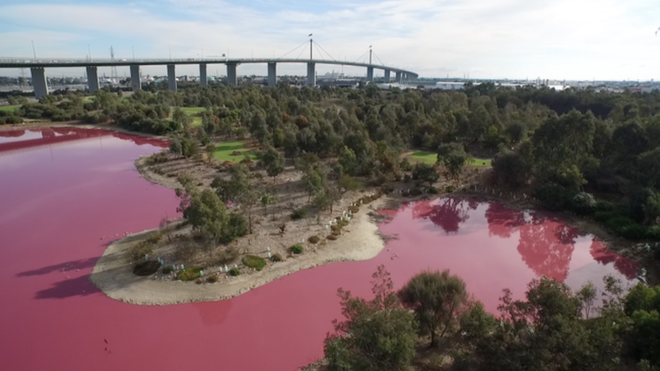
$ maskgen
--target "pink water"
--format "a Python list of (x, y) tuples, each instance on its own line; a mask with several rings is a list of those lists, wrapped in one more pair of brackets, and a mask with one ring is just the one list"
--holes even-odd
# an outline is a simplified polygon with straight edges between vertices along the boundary
[(634, 282), (637, 265), (606, 250), (599, 242), (541, 214), (511, 211), (498, 205), (450, 198), (410, 204), (390, 213), (394, 220), (381, 226), (382, 233), (398, 235), (377, 258), (365, 262), (339, 263), (298, 272), (228, 301), (157, 307), (133, 306), (108, 299), (87, 282), (91, 269), (109, 241), (122, 235), (155, 227), (161, 218), (175, 216), (176, 199), (173, 191), (145, 182), (134, 169), (133, 161), (141, 155), (161, 150), (163, 142), (94, 130), (48, 129), (11, 134), (0, 132), (0, 342), (0, 370), (252, 370), (293, 370), (322, 356), (324, 336), (340, 313), (335, 291), (341, 286), (363, 296), (369, 292), (370, 275), (379, 264), (385, 264), (398, 287), (420, 269), (449, 269), (466, 280), (469, 290), (493, 311), (503, 288), (508, 287), (519, 295), (531, 279), (543, 274), (577, 287), (589, 279), (599, 284), (603, 275), (610, 274)]

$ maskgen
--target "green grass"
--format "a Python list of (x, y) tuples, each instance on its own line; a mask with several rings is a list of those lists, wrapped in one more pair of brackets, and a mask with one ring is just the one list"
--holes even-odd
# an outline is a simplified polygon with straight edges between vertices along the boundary
[(195, 126), (201, 126), (202, 124), (202, 119), (198, 114), (205, 111), (207, 109), (204, 107), (180, 107), (181, 110), (188, 116), (192, 118), (192, 125)]
[(0, 106), (0, 111), (6, 111), (11, 112), (16, 110), (20, 108), (22, 106), (18, 105), (10, 105), (6, 106), (2, 105), (4, 106)]
[[(436, 163), (437, 158), (437, 154), (432, 152), (422, 151), (416, 151), (409, 157), (413, 160), (421, 162), (432, 165)], [(485, 167), (491, 166), (491, 159), (485, 159), (473, 158), (470, 165), (474, 166)]]
[[(223, 161), (231, 161), (237, 163), (245, 158), (256, 159), (256, 154), (248, 148), (245, 148), (245, 142), (241, 141), (233, 141), (231, 142), (225, 142), (221, 143), (216, 146), (216, 150), (213, 155), (216, 159)], [(231, 156), (231, 152), (232, 153), (236, 151), (243, 153), (243, 156)]]

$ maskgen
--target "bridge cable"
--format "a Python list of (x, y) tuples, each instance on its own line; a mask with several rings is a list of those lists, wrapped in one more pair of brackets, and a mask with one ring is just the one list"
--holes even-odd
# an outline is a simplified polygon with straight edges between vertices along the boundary
[(363, 59), (364, 56), (365, 58), (368, 53), (368, 50), (366, 53), (359, 57), (358, 58), (356, 61), (356, 63), (361, 63), (361, 62)]
[(287, 55), (293, 52), (297, 49), (307, 44), (308, 43), (306, 40), (305, 42), (295, 48), (278, 58), (276, 59), (282, 59)]
[(316, 44), (320, 49), (324, 51), (324, 53), (328, 55), (329, 56), (331, 60), (339, 62), (338, 61), (338, 60), (331, 56), (328, 52), (323, 49), (321, 45), (315, 42), (313, 43)]
[(303, 53), (304, 52), (305, 52), (307, 47), (305, 46), (301, 51), (297, 58), (300, 59), (300, 58)]
[(380, 63), (382, 66), (386, 66), (385, 65), (382, 61), (376, 54), (377, 53), (373, 52), (373, 56), (376, 57), (376, 58)]

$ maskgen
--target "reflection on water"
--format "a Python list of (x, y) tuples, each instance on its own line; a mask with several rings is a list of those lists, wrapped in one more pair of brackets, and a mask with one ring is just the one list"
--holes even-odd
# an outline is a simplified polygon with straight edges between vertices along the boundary
[[(576, 229), (560, 222), (544, 213), (533, 211), (512, 210), (495, 203), (480, 202), (476, 200), (450, 197), (411, 203), (391, 214), (395, 217), (410, 210), (412, 218), (430, 221), (447, 235), (458, 235), (472, 232), (480, 226), (486, 225), (489, 236), (518, 240), (516, 249), (523, 262), (538, 276), (545, 276), (560, 281), (566, 280), (571, 269), (571, 262), (575, 252), (577, 240), (589, 242), (589, 251), (593, 261), (605, 266), (612, 265), (615, 270), (630, 280), (635, 279), (638, 267), (637, 263), (610, 251), (593, 236), (581, 233)], [(579, 244), (586, 249), (586, 243)]]

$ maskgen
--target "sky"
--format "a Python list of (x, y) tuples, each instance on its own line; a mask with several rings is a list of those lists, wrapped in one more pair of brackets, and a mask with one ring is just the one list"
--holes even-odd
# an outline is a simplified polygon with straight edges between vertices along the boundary
[[(194, 58), (227, 55), (231, 58), (281, 57), (306, 41), (309, 33), (325, 52), (314, 49), (316, 56), (349, 61), (364, 60), (371, 44), (376, 57), (374, 62), (415, 71), (422, 77), (463, 77), (491, 79), (622, 80), (660, 80), (660, 37), (654, 34), (660, 25), (660, 0), (399, 0), (377, 1), (353, 0), (243, 0), (146, 0), (142, 1), (54, 0), (0, 0), (0, 57), (33, 57), (32, 40), (38, 58), (86, 58), (90, 51), (92, 58), (109, 58), (111, 45), (117, 58)], [(266, 75), (266, 65), (240, 65), (238, 75)], [(305, 65), (278, 65), (278, 74), (306, 74)], [(46, 74), (72, 76), (84, 74), (83, 69), (49, 69)], [(165, 75), (165, 66), (142, 68), (143, 74)], [(307, 45), (285, 56), (294, 58), (310, 56)], [(209, 65), (209, 75), (226, 75), (224, 65)], [(198, 75), (198, 68), (178, 66), (177, 74)], [(344, 72), (355, 75), (366, 75), (365, 68), (345, 67)], [(338, 66), (317, 66), (318, 74), (343, 69)], [(0, 75), (18, 76), (20, 70), (2, 69)], [(117, 70), (121, 76), (128, 74), (127, 67)], [(376, 76), (384, 74), (376, 69)], [(109, 74), (108, 69), (99, 72)]]

